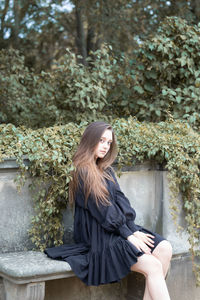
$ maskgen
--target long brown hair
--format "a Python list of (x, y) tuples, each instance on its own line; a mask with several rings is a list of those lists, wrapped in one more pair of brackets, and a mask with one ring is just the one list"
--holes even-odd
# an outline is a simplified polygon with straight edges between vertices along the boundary
[[(106, 179), (113, 180), (112, 176), (106, 171), (111, 165), (114, 161), (117, 155), (117, 148), (116, 139), (112, 126), (104, 122), (93, 122), (86, 128), (84, 132), (77, 150), (73, 157), (73, 163), (75, 167), (70, 184), (70, 203), (72, 204), (74, 201), (76, 191), (80, 184), (80, 181), (82, 181), (84, 186), (85, 204), (87, 203), (87, 199), (91, 193), (94, 197), (97, 204), (101, 203), (104, 205), (109, 205), (110, 203), (108, 199), (109, 194), (106, 185), (105, 177)], [(105, 130), (112, 130), (112, 142), (110, 148), (105, 157), (95, 159), (95, 150), (99, 142), (101, 137)]]

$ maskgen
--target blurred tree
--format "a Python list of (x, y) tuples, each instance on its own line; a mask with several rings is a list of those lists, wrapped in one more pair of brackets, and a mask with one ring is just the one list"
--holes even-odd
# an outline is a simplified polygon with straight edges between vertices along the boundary
[(34, 128), (51, 126), (55, 124), (64, 124), (70, 122), (80, 122), (84, 120), (91, 121), (95, 120), (99, 118), (105, 119), (104, 109), (107, 104), (108, 91), (115, 83), (115, 74), (114, 70), (117, 68), (116, 61), (109, 53), (109, 48), (105, 47), (93, 53), (96, 60), (92, 61), (88, 56), (87, 60), (90, 61), (89, 66), (77, 63), (76, 55), (68, 51), (63, 57), (62, 61), (58, 63), (56, 68), (48, 72), (43, 71), (38, 75), (25, 66), (25, 61), (23, 56), (19, 55), (19, 51), (12, 49), (2, 49), (0, 52), (0, 123), (10, 123)]
[(73, 27), (75, 22), (73, 14), (66, 9), (65, 6), (68, 1), (56, 0), (51, 1), (51, 0), (46, 1), (42, 0), (7, 0), (0, 2), (0, 49), (7, 48), (11, 48), (18, 49), (26, 57), (26, 65), (29, 67), (34, 67), (38, 73), (43, 69), (49, 69), (51, 66), (54, 59), (57, 59), (65, 53), (66, 47), (70, 47), (73, 49), (74, 42)]
[(55, 61), (62, 57), (67, 46), (73, 52), (82, 56), (80, 60), (83, 64), (87, 64), (86, 58), (90, 52), (99, 49), (103, 43), (111, 44), (116, 54), (123, 53), (130, 54), (134, 48), (138, 47), (138, 42), (145, 41), (147, 37), (153, 33), (160, 22), (164, 17), (176, 15), (186, 19), (192, 24), (197, 24), (200, 20), (200, 8), (198, 4), (198, 0), (181, 0), (177, 1), (173, 0), (168, 1), (163, 0), (75, 0), (0, 0), (0, 49), (12, 47), (19, 50), (25, 57), (25, 62), (28, 67), (34, 67), (37, 72), (50, 69)]
[(12, 49), (0, 51), (0, 122), (12, 123), (16, 125), (24, 125), (35, 128), (57, 124), (63, 124), (74, 121), (79, 123), (84, 120), (108, 119), (119, 117), (135, 116), (141, 121), (157, 122), (166, 120), (171, 115), (176, 119), (183, 119), (191, 123), (195, 129), (199, 129), (200, 123), (200, 112), (199, 108), (200, 98), (200, 26), (195, 25), (191, 26), (185, 20), (175, 17), (167, 17), (161, 24), (156, 33), (144, 41), (131, 57), (123, 56), (116, 58), (110, 47), (104, 47), (92, 53), (92, 57), (86, 57), (87, 66), (76, 61), (76, 55), (68, 50), (66, 54), (57, 63), (57, 67), (48, 72), (43, 72), (36, 74), (25, 66), (24, 59), (17, 51)]

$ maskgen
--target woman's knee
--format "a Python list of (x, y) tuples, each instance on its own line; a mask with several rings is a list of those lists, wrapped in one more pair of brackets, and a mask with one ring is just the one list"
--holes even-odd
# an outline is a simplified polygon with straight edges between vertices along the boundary
[(131, 267), (131, 270), (134, 271), (139, 272), (146, 276), (146, 277), (150, 275), (150, 274), (157, 273), (161, 273), (162, 275), (163, 271), (161, 262), (157, 258), (152, 255), (145, 254), (138, 258), (138, 262)]
[(161, 242), (160, 242), (156, 248), (154, 249), (153, 254), (154, 255), (157, 257), (161, 257), (161, 256), (166, 259), (170, 261), (172, 256), (172, 247), (169, 241), (165, 240)]

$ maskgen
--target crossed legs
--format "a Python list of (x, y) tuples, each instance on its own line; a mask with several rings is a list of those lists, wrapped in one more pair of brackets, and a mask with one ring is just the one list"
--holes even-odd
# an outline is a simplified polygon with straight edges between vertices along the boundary
[(146, 277), (145, 291), (143, 300), (170, 300), (170, 299), (166, 284), (165, 279), (169, 266), (172, 254), (172, 247), (168, 241), (164, 240), (158, 244), (158, 246), (153, 250), (152, 255), (144, 254), (138, 258), (138, 262), (131, 267), (131, 270), (141, 273)]

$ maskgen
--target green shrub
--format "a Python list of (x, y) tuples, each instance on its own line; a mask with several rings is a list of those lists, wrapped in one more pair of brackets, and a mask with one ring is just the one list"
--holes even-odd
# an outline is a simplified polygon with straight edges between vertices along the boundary
[(50, 72), (44, 72), (40, 74), (36, 74), (24, 67), (24, 58), (12, 49), (7, 52), (0, 50), (0, 64), (1, 68), (0, 79), (0, 122), (12, 123), (16, 125), (23, 125), (33, 128), (53, 126), (55, 124), (64, 124), (71, 122), (92, 121), (98, 119), (110, 120), (116, 117), (122, 117), (127, 118), (131, 115), (136, 116), (138, 120), (156, 122), (167, 120), (169, 112), (176, 119), (183, 119), (190, 123), (195, 129), (199, 129), (200, 119), (199, 101), (200, 97), (200, 28), (196, 26), (190, 26), (182, 19), (175, 17), (165, 19), (156, 33), (138, 48), (130, 58), (121, 56), (117, 58), (113, 57), (111, 48), (107, 47), (92, 53), (92, 59), (88, 57), (88, 67), (78, 63), (75, 55), (68, 51)]
[(114, 85), (115, 81), (112, 70), (116, 62), (110, 55), (107, 47), (93, 53), (94, 61), (91, 61), (88, 57), (89, 66), (85, 66), (76, 62), (76, 56), (68, 51), (59, 64), (50, 72), (43, 72), (40, 74), (36, 74), (24, 66), (24, 57), (20, 56), (18, 51), (11, 49), (8, 52), (4, 50), (0, 51), (0, 64), (2, 72), (0, 74), (0, 95), (1, 99), (0, 108), (0, 123), (11, 123), (18, 126), (21, 125), (32, 128), (47, 127), (57, 124), (64, 124), (70, 122), (80, 122), (84, 120), (94, 121), (97, 117), (107, 118), (103, 112), (107, 102), (108, 89)]
[(132, 59), (126, 62), (125, 70), (123, 74), (118, 75), (120, 78), (117, 83), (117, 87), (110, 94), (110, 106), (116, 105), (116, 114), (119, 116), (135, 115), (141, 122), (143, 120), (156, 122), (168, 119), (168, 110), (172, 114), (175, 119), (181, 119), (186, 120), (196, 128), (199, 127), (200, 121), (200, 31), (200, 27), (196, 26), (189, 26), (186, 21), (176, 17), (168, 17), (163, 22), (156, 33), (144, 43), (141, 44), (139, 49), (135, 51)]
[(1, 69), (0, 76), (0, 96), (1, 100), (0, 105), (0, 123), (11, 123), (17, 125), (23, 125), (29, 127), (36, 128), (42, 126), (49, 126), (55, 123), (58, 112), (56, 107), (52, 101), (49, 101), (54, 93), (54, 88), (51, 82), (51, 75), (47, 73), (44, 73), (37, 75), (24, 66), (24, 57), (20, 55), (18, 51), (12, 49), (0, 51), (0, 65)]

